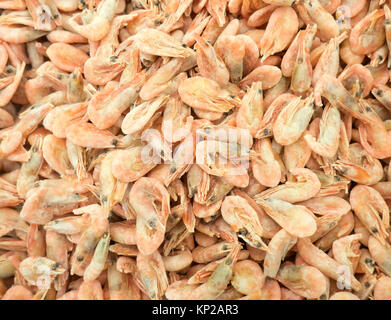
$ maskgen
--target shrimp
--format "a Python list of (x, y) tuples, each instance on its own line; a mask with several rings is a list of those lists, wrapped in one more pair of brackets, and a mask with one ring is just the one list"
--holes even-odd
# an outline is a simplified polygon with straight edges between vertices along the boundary
[(335, 107), (328, 105), (324, 110), (319, 125), (319, 134), (316, 139), (310, 132), (304, 134), (304, 139), (311, 149), (314, 152), (318, 154), (323, 157), (330, 158), (334, 157), (338, 150), (340, 135), (340, 130), (341, 118), (339, 110)]
[(318, 299), (327, 292), (328, 286), (326, 278), (321, 271), (314, 267), (310, 266), (301, 266), (291, 265), (287, 264), (287, 265), (281, 267), (278, 273), (276, 279), (289, 289), (295, 293), (308, 299)]
[[(142, 177), (135, 182), (129, 194), (129, 199), (132, 200), (132, 207), (135, 211), (137, 215), (136, 229), (137, 237), (136, 235), (137, 246), (141, 253), (148, 255), (153, 253), (160, 245), (164, 239), (165, 228), (168, 216), (170, 213), (170, 197), (168, 191), (161, 182), (153, 178)], [(158, 202), (160, 205), (156, 206)]]
[[(284, 229), (293, 236), (299, 237), (301, 238), (310, 236), (314, 234), (316, 230), (316, 223), (312, 213), (310, 210), (303, 206), (298, 205), (294, 205), (288, 202), (273, 198), (269, 198), (265, 200), (261, 199), (257, 200), (257, 202), (265, 211), (268, 215)], [(300, 220), (300, 223), (296, 222)]]
[(33, 285), (37, 285), (37, 283), (41, 277), (48, 277), (50, 282), (57, 276), (65, 272), (65, 269), (62, 268), (60, 264), (53, 261), (47, 258), (43, 257), (29, 257), (25, 259), (20, 263), (19, 269), (23, 277), (29, 284)]
[(368, 248), (371, 255), (373, 259), (382, 271), (388, 276), (390, 276), (391, 274), (390, 266), (391, 250), (389, 243), (383, 243), (373, 236), (370, 236), (370, 237), (368, 241)]
[(194, 54), (192, 49), (189, 48), (185, 45), (183, 45), (177, 40), (171, 36), (161, 31), (155, 29), (149, 28), (145, 28), (137, 33), (134, 39), (136, 45), (141, 52), (148, 54), (161, 56), (165, 57), (184, 58)]
[(180, 83), (178, 88), (178, 92), (183, 102), (194, 108), (207, 111), (220, 112), (227, 112), (231, 109), (239, 105), (240, 99), (233, 94), (230, 94), (229, 91), (220, 87), (217, 82), (206, 78), (197, 76), (197, 77), (188, 78)]
[(212, 274), (206, 283), (202, 284), (194, 289), (190, 294), (188, 298), (194, 300), (199, 300), (203, 299), (210, 300), (217, 298), (226, 288), (233, 275), (233, 270), (238, 254), (240, 250), (239, 246), (235, 246), (231, 251), (224, 260), (223, 260)]
[(223, 217), (226, 222), (232, 227), (235, 232), (239, 231), (239, 237), (254, 247), (266, 249), (267, 248), (266, 244), (262, 241), (263, 231), (263, 227), (259, 222), (258, 217), (256, 212), (248, 203), (245, 199), (239, 196), (229, 196), (224, 199), (222, 204), (221, 211)]
[(254, 177), (258, 182), (265, 186), (272, 187), (277, 186), (280, 181), (283, 180), (283, 170), (281, 160), (276, 153), (272, 150), (272, 145), (269, 139), (265, 138), (257, 141), (254, 146), (254, 149), (258, 154), (251, 159), (251, 166)]
[(298, 140), (305, 130), (309, 123), (311, 118), (314, 111), (313, 107), (314, 103), (314, 98), (312, 95), (303, 100), (299, 98), (294, 99), (284, 107), (278, 115), (273, 125), (273, 132), (275, 140), (280, 144), (285, 145), (289, 145), (293, 143)]
[(368, 186), (358, 185), (352, 189), (350, 196), (350, 202), (353, 210), (362, 223), (377, 240), (384, 244), (388, 234), (387, 229), (389, 225), (389, 210), (387, 205), (378, 191)]
[(268, 245), (268, 249), (264, 261), (264, 271), (265, 275), (272, 278), (276, 277), (279, 271), (281, 262), (284, 260), (286, 255), (289, 251), (297, 242), (297, 238), (291, 235), (283, 229), (275, 234), (271, 240)]
[(248, 295), (254, 292), (259, 290), (263, 287), (265, 280), (265, 276), (262, 271), (261, 267), (253, 261), (249, 260), (238, 261), (234, 266), (233, 271), (233, 276), (231, 282), (233, 287), (239, 292), (243, 294)]
[[(110, 23), (114, 17), (116, 8), (117, 0), (104, 0), (99, 3), (97, 8), (92, 12), (83, 11), (82, 14), (78, 13), (69, 18), (66, 22), (73, 30), (81, 35), (91, 41), (100, 41), (106, 36), (109, 31), (110, 27)], [(81, 24), (78, 23), (78, 19), (83, 20), (83, 13), (89, 16), (85, 23)]]
[(391, 278), (387, 276), (381, 276), (377, 281), (375, 285), (373, 295), (375, 300), (388, 300), (391, 298), (390, 294), (391, 282)]
[(326, 41), (330, 39), (339, 35), (339, 28), (337, 23), (334, 18), (330, 13), (326, 11), (322, 5), (319, 0), (304, 0), (304, 5), (311, 19), (316, 23), (319, 34), (320, 40)]
[(299, 24), (297, 15), (293, 8), (287, 7), (280, 7), (273, 11), (271, 15), (264, 34), (261, 40), (261, 62), (264, 62), (266, 58), (285, 49), (293, 39), (298, 30)]
[(367, 54), (372, 52), (382, 46), (385, 40), (385, 33), (383, 25), (384, 19), (384, 9), (376, 10), (369, 13), (358, 23), (352, 28), (349, 39), (352, 51), (358, 54)]
[(361, 286), (360, 282), (350, 273), (344, 274), (344, 266), (328, 256), (328, 255), (313, 245), (308, 238), (300, 238), (297, 243), (297, 248), (300, 255), (304, 260), (308, 264), (318, 269), (327, 276), (335, 280), (342, 281), (345, 286), (353, 288), (353, 290), (358, 291)]
[(262, 192), (254, 197), (256, 201), (264, 199), (269, 199), (271, 198), (289, 202), (294, 203), (310, 199), (316, 195), (319, 191), (321, 187), (321, 184), (318, 177), (311, 170), (304, 168), (297, 168), (291, 170), (291, 174), (296, 178), (297, 182), (287, 182), (283, 185), (272, 188)]
[(165, 270), (165, 264), (160, 254), (156, 251), (149, 255), (145, 255), (141, 254), (137, 255), (137, 280), (150, 298), (153, 299), (159, 299), (162, 297), (168, 286), (168, 281)]

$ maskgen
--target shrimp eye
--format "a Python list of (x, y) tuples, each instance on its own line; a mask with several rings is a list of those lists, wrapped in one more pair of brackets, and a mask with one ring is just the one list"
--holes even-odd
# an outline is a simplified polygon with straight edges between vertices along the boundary
[(57, 79), (61, 80), (62, 79), (62, 75), (60, 74), (58, 74), (57, 77)]
[(326, 294), (322, 294), (319, 298), (322, 300), (326, 300), (327, 297)]
[(366, 111), (369, 112), (371, 111), (371, 108), (370, 107), (366, 107)]
[(269, 130), (268, 129), (264, 129), (263, 133), (264, 135), (268, 135), (269, 134)]
[(233, 99), (236, 97), (234, 96), (236, 95), (232, 94), (229, 96)]
[(178, 214), (177, 213), (174, 213), (172, 214), (173, 218), (176, 218), (174, 219), (178, 218)]
[(171, 173), (175, 173), (176, 172), (176, 168), (175, 167), (171, 167), (170, 170)]
[(365, 282), (364, 284), (366, 288), (369, 288), (370, 287), (370, 283), (369, 282)]
[(77, 262), (78, 261), (80, 262), (84, 260), (84, 257), (82, 256), (78, 256), (77, 258)]
[(391, 24), (391, 19), (386, 19), (385, 21), (384, 19), (384, 24)]
[(196, 189), (192, 189), (192, 194), (193, 196), (197, 194), (198, 192), (198, 190)]
[(259, 242), (257, 242), (256, 245), (257, 248), (260, 248), (261, 247), (261, 243)]
[(377, 233), (378, 231), (379, 230), (375, 227), (371, 228), (371, 230), (373, 233)]
[(378, 90), (377, 93), (377, 95), (382, 96), (383, 92), (382, 90)]
[(216, 196), (212, 196), (210, 199), (210, 201), (215, 201), (216, 200)]
[(261, 90), (260, 88), (258, 91), (259, 94), (262, 94), (263, 92), (262, 88)]
[(55, 19), (56, 19), (60, 16), (58, 14), (54, 14), (53, 17)]
[(106, 196), (102, 197), (102, 202), (107, 202), (108, 200)]
[(159, 25), (163, 23), (162, 22), (158, 20), (155, 20), (154, 23), (155, 25)]
[(187, 45), (186, 44), (182, 44), (183, 49), (184, 48), (187, 48)]
[(60, 263), (55, 263), (55, 265), (53, 265), (52, 270), (56, 270), (60, 265)]
[(113, 139), (112, 145), (113, 144), (115, 146), (117, 146), (118, 140), (117, 139)]
[(170, 240), (172, 237), (172, 235), (170, 234), (168, 234), (165, 236), (166, 240)]
[(297, 62), (300, 64), (303, 63), (303, 58), (301, 57), (299, 57)]
[(249, 232), (245, 229), (240, 230), (239, 232), (242, 236), (246, 236), (248, 233)]
[(370, 264), (372, 264), (372, 260), (370, 258), (366, 258), (365, 261), (365, 263)]
[(229, 258), (227, 258), (226, 263), (228, 265), (232, 264), (233, 260)]
[(148, 223), (148, 224), (151, 228), (155, 228), (156, 226), (156, 221), (154, 220), (150, 220)]

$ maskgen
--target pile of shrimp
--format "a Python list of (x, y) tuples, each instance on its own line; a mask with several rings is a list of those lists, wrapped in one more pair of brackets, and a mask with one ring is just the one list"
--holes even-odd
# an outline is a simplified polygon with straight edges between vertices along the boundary
[(391, 299), (391, 231), (389, 207), (391, 202), (391, 89), (388, 85), (391, 73), (391, 1), (377, 0), (0, 0), (0, 297), (4, 300), (147, 300), (151, 299), (342, 300)]

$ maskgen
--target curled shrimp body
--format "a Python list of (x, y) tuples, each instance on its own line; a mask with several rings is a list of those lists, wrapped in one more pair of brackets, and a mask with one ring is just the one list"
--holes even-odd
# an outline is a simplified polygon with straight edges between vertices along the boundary
[(60, 264), (47, 258), (41, 257), (30, 257), (23, 260), (20, 264), (19, 269), (24, 278), (28, 283), (32, 285), (36, 285), (40, 278), (40, 277), (44, 276), (49, 277), (51, 281), (57, 276), (61, 274), (65, 271)]
[(346, 39), (347, 35), (346, 33), (343, 33), (337, 37), (330, 39), (330, 40), (326, 47), (323, 51), (315, 67), (312, 78), (312, 84), (315, 85), (316, 83), (323, 74), (328, 74), (332, 76), (336, 77), (338, 73), (339, 63), (340, 61), (339, 54), (340, 56), (339, 45)]
[(356, 215), (373, 236), (377, 238), (383, 244), (388, 235), (389, 217), (389, 209), (382, 196), (374, 189), (368, 186), (358, 185), (351, 191), (350, 201), (352, 208)]
[(273, 134), (276, 141), (277, 142), (282, 145), (289, 145), (293, 143), (298, 140), (305, 130), (309, 123), (313, 113), (314, 98), (311, 96), (303, 100), (296, 98), (286, 105), (278, 115), (273, 125)]
[(282, 167), (281, 160), (276, 153), (272, 150), (272, 145), (269, 139), (266, 138), (257, 140), (254, 146), (254, 149), (258, 154), (251, 159), (251, 166), (254, 177), (258, 182), (265, 186), (272, 187), (277, 186), (282, 179), (283, 172)]
[(231, 95), (228, 90), (222, 89), (216, 81), (201, 77), (192, 77), (181, 82), (178, 88), (178, 92), (183, 102), (196, 109), (199, 109), (207, 111), (220, 112), (226, 112), (239, 105), (239, 98), (234, 95)]
[(227, 68), (222, 59), (216, 53), (215, 49), (207, 42), (200, 36), (196, 35), (195, 38), (197, 42), (197, 52), (196, 50), (197, 58), (197, 63), (200, 69), (200, 75), (204, 77), (209, 78), (217, 82), (221, 86), (223, 87), (227, 85), (229, 81), (229, 73)]
[(291, 182), (289, 181), (282, 185), (266, 190), (255, 196), (255, 200), (257, 201), (261, 199), (268, 199), (272, 198), (294, 203), (307, 200), (315, 196), (319, 191), (321, 187), (321, 184), (317, 176), (311, 170), (304, 168), (296, 168), (291, 170), (291, 173), (295, 178), (297, 182)]
[(264, 261), (264, 270), (265, 276), (272, 277), (270, 278), (275, 278), (280, 268), (281, 261), (285, 260), (285, 256), (288, 252), (297, 242), (297, 238), (291, 235), (283, 229), (276, 233), (270, 241), (268, 245), (268, 249)]
[(341, 274), (344, 269), (343, 265), (342, 265), (335, 260), (328, 256), (326, 253), (314, 246), (308, 238), (298, 239), (297, 248), (299, 253), (305, 262), (314, 267), (318, 269), (325, 275), (335, 280), (342, 280), (349, 284), (356, 291), (360, 290), (361, 285), (359, 281), (355, 278), (353, 274), (349, 273), (347, 274), (348, 278), (341, 279)]
[(233, 228), (235, 232), (239, 230), (239, 237), (254, 247), (260, 248), (267, 248), (261, 237), (263, 236), (263, 229), (258, 219), (258, 216), (256, 212), (248, 203), (245, 199), (239, 196), (229, 196), (225, 198), (222, 204), (221, 210), (224, 220)]
[(303, 206), (298, 205), (294, 205), (290, 203), (277, 199), (269, 198), (265, 200), (260, 199), (256, 201), (265, 211), (268, 215), (284, 229), (293, 236), (300, 237), (306, 237), (310, 236), (314, 234), (317, 228), (315, 220), (311, 211)]
[(145, 28), (136, 34), (135, 42), (140, 51), (147, 54), (156, 55), (167, 57), (185, 58), (193, 54), (193, 50), (187, 47), (186, 45), (184, 46), (177, 40), (171, 36), (161, 31), (155, 29), (149, 28)]
[(102, 148), (111, 148), (115, 147), (118, 143), (118, 139), (110, 131), (98, 129), (94, 124), (85, 122), (78, 121), (69, 126), (66, 134), (66, 138), (76, 145), (83, 147)]
[(165, 270), (165, 265), (162, 256), (156, 251), (149, 255), (143, 255), (141, 254), (137, 255), (137, 280), (150, 298), (151, 299), (160, 299), (163, 295), (166, 290), (168, 285), (168, 281)]
[(167, 190), (161, 182), (153, 178), (148, 178), (142, 177), (135, 182), (129, 194), (129, 199), (132, 200), (132, 207), (137, 214), (136, 227), (136, 239), (138, 249), (144, 254), (152, 254), (160, 245), (164, 239), (165, 227), (170, 210), (170, 196)]
[(243, 294), (248, 295), (254, 292), (259, 290), (263, 287), (265, 280), (265, 276), (262, 271), (261, 267), (255, 262), (250, 260), (242, 260), (237, 262), (234, 266), (233, 272), (233, 276), (231, 282), (233, 287), (239, 292)]
[(326, 277), (317, 268), (310, 266), (303, 266), (291, 265), (287, 264), (289, 265), (282, 266), (277, 275), (276, 279), (289, 289), (295, 293), (308, 299), (319, 299), (323, 295), (325, 295), (328, 289), (328, 285)]
[(270, 56), (283, 50), (287, 47), (294, 37), (298, 30), (299, 24), (297, 15), (293, 8), (287, 7), (280, 7), (273, 11), (271, 15), (264, 34), (261, 40), (261, 50), (262, 62)]
[(238, 127), (244, 128), (248, 128), (253, 136), (254, 136), (259, 129), (263, 116), (264, 108), (263, 103), (263, 99), (262, 82), (253, 82), (250, 88), (242, 99), (242, 104), (236, 116), (236, 123)]
[(381, 276), (377, 281), (375, 286), (374, 289), (373, 295), (375, 300), (390, 300), (391, 298), (390, 289), (391, 291), (391, 278), (387, 276)]
[(324, 110), (322, 117), (319, 124), (319, 134), (317, 138), (316, 138), (309, 132), (304, 135), (304, 139), (309, 146), (313, 151), (323, 157), (332, 158), (337, 152), (339, 144), (340, 132), (340, 127), (341, 119), (339, 110), (335, 107), (328, 106)]
[[(145, 102), (141, 104), (134, 107), (125, 117), (122, 122), (121, 127), (122, 131), (126, 134), (132, 134), (137, 132), (143, 129), (151, 119), (156, 112), (165, 104), (168, 99), (168, 96), (161, 96), (150, 102)], [(133, 92), (132, 100), (136, 98)]]
[(87, 114), (92, 123), (95, 124), (98, 129), (105, 129), (109, 128), (115, 124), (123, 112), (133, 103), (134, 103), (137, 97), (137, 93), (136, 88), (130, 84), (124, 84), (117, 89), (111, 92), (97, 93), (89, 102), (87, 110)]
[(198, 300), (207, 300), (216, 299), (226, 288), (233, 275), (233, 268), (237, 259), (240, 249), (238, 246), (236, 246), (219, 265), (216, 269), (212, 274), (206, 283), (202, 284), (193, 290), (190, 294), (189, 299)]
[(351, 273), (354, 273), (355, 265), (357, 265), (360, 255), (360, 243), (358, 242), (362, 237), (361, 233), (348, 236), (342, 237), (335, 241), (332, 246), (332, 251), (334, 259), (340, 263), (346, 265), (349, 269)]
[(313, 21), (317, 24), (319, 35), (322, 40), (328, 40), (339, 35), (339, 28), (337, 23), (334, 18), (330, 13), (326, 11), (322, 5), (319, 0), (305, 0), (304, 5), (307, 10), (308, 14)]
[(334, 166), (341, 174), (347, 178), (360, 184), (368, 185), (372, 185), (378, 182), (382, 179), (383, 175), (383, 170), (381, 164), (379, 160), (374, 158), (370, 155), (365, 150), (359, 143), (354, 143), (349, 146), (349, 153), (347, 157), (341, 155), (341, 159), (335, 162)]
[(369, 13), (358, 23), (354, 26), (350, 34), (349, 40), (352, 49), (354, 53), (361, 54), (366, 54), (370, 53), (374, 51), (383, 45), (385, 38), (385, 33), (383, 24), (384, 20), (384, 9), (376, 10)]
[(96, 10), (92, 12), (84, 11), (86, 15), (89, 15), (88, 20), (84, 20), (88, 23), (79, 24), (78, 20), (83, 20), (82, 14), (76, 14), (71, 17), (66, 23), (75, 31), (84, 37), (92, 41), (98, 41), (103, 39), (109, 31), (110, 27), (110, 22), (114, 17), (117, 0), (105, 0), (100, 2)]
[(295, 92), (300, 93), (304, 93), (310, 88), (311, 84), (311, 80), (313, 72), (312, 68), (310, 50), (312, 45), (312, 41), (315, 35), (316, 31), (316, 25), (309, 25), (306, 30), (304, 35), (299, 44), (297, 54), (296, 61), (293, 67), (292, 73), (291, 84), (290, 88)]
[(72, 211), (76, 214), (81, 214), (85, 213), (89, 214), (91, 219), (91, 223), (82, 233), (80, 239), (77, 244), (75, 250), (71, 259), (71, 268), (70, 273), (72, 274), (83, 275), (93, 259), (94, 251), (100, 239), (107, 231), (109, 227), (105, 212), (101, 206), (97, 204), (94, 204), (79, 208)]
[(373, 236), (370, 236), (369, 240), (368, 241), (368, 248), (372, 258), (383, 272), (388, 276), (390, 276), (391, 274), (390, 260), (391, 258), (391, 248), (388, 242), (383, 244), (377, 239)]

